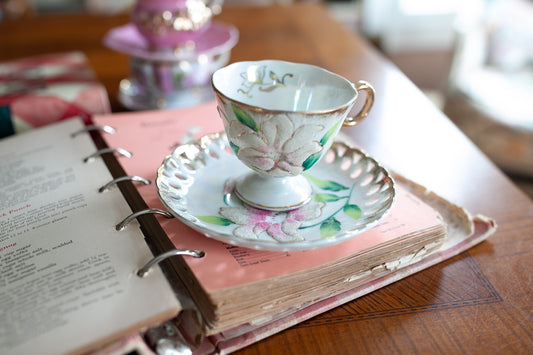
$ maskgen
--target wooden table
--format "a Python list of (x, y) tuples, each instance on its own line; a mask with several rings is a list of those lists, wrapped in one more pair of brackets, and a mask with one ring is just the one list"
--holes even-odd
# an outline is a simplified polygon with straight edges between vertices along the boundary
[[(369, 118), (358, 127), (344, 130), (366, 150), (390, 168), (410, 178), (476, 214), (480, 213), (494, 218), (499, 226), (497, 233), (487, 241), (461, 255), (308, 321), (242, 350), (239, 354), (272, 354), (435, 353), (450, 354), (483, 353), (514, 354), (533, 353), (533, 252), (533, 203), (491, 162), (397, 69), (356, 34), (349, 32), (329, 17), (325, 8), (321, 4), (304, 2), (292, 5), (255, 8), (225, 7), (218, 20), (235, 24), (240, 31), (240, 40), (232, 53), (232, 60), (280, 59), (316, 64), (338, 73), (352, 80), (365, 79), (373, 84), (377, 92), (376, 103)], [(73, 15), (37, 17), (14, 22), (0, 23), (0, 61), (53, 52), (81, 50), (87, 55), (99, 79), (107, 88), (114, 111), (123, 110), (116, 99), (119, 81), (128, 76), (128, 60), (126, 56), (112, 51), (102, 45), (101, 39), (108, 30), (128, 22), (128, 16), (103, 16)]]

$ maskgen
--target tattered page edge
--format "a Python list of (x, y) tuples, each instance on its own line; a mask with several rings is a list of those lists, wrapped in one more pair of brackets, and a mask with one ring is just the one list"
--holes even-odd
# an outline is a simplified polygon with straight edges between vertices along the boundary
[[(236, 351), (307, 320), (379, 289), (455, 256), (478, 244), (497, 230), (491, 220), (481, 216), (475, 216), (473, 220), (474, 226), (474, 234), (447, 249), (442, 249), (419, 261), (403, 268), (398, 269), (376, 279), (371, 280), (337, 296), (320, 301), (294, 313), (263, 326), (251, 330), (236, 337), (230, 338), (225, 334), (219, 334), (206, 338), (216, 347), (219, 354)], [(204, 354), (201, 348), (194, 352), (195, 355)]]

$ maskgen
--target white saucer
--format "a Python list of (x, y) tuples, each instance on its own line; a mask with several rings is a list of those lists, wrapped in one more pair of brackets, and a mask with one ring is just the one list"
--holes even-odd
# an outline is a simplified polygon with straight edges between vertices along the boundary
[(390, 211), (395, 196), (394, 181), (386, 169), (373, 159), (358, 149), (351, 148), (340, 142), (335, 142), (325, 157), (305, 174), (314, 189), (314, 199), (299, 209), (287, 212), (277, 212), (256, 209), (245, 205), (233, 194), (232, 189), (235, 178), (250, 170), (237, 159), (228, 144), (225, 134), (206, 135), (195, 143), (180, 146), (164, 160), (157, 173), (156, 186), (159, 198), (170, 212), (187, 225), (209, 237), (231, 244), (250, 248), (277, 251), (307, 250), (330, 246), (347, 240), (373, 227)]

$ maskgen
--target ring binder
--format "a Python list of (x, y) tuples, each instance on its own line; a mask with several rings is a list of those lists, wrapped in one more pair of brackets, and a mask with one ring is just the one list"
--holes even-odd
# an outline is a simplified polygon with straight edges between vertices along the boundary
[(205, 256), (205, 252), (200, 250), (180, 249), (173, 249), (157, 256), (152, 259), (137, 271), (136, 275), (140, 277), (145, 277), (150, 270), (153, 266), (170, 257), (180, 255), (193, 256), (191, 257), (200, 258)]
[(143, 183), (144, 185), (148, 185), (152, 182), (139, 176), (123, 176), (112, 180), (99, 188), (97, 192), (102, 193), (108, 190), (111, 186), (123, 181), (135, 181)]
[(115, 134), (116, 130), (112, 127), (107, 125), (88, 125), (83, 128), (71, 134), (72, 139), (73, 138), (80, 134), (96, 130), (105, 132), (109, 134)]
[(122, 148), (104, 148), (102, 149), (96, 151), (96, 152), (85, 158), (82, 160), (86, 163), (99, 156), (103, 154), (116, 152), (128, 158), (132, 158), (132, 153)]
[(151, 209), (140, 210), (142, 211), (135, 212), (128, 216), (126, 218), (116, 225), (116, 230), (119, 231), (123, 230), (132, 220), (142, 215), (154, 213), (152, 214), (160, 214), (164, 216), (169, 219), (174, 217), (170, 212), (155, 208), (149, 208)]

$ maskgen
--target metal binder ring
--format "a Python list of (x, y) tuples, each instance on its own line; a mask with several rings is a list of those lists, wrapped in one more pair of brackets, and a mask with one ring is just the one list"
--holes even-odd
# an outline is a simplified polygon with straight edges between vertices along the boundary
[(112, 180), (101, 187), (99, 188), (98, 192), (101, 193), (106, 191), (113, 185), (123, 181), (135, 181), (143, 183), (144, 185), (148, 185), (151, 183), (150, 180), (145, 179), (139, 176), (123, 176)]
[(71, 134), (72, 139), (73, 138), (82, 133), (83, 133), (96, 130), (105, 132), (109, 134), (115, 134), (116, 130), (112, 127), (107, 125), (88, 125), (83, 128)]
[(159, 209), (154, 208), (143, 210), (133, 213), (125, 218), (125, 219), (116, 225), (116, 230), (119, 231), (123, 230), (126, 226), (128, 224), (134, 219), (142, 215), (149, 214), (160, 214), (164, 216), (169, 219), (174, 217), (170, 212)]
[(92, 160), (92, 159), (103, 154), (116, 152), (126, 157), (130, 158), (133, 154), (124, 149), (120, 148), (105, 148), (99, 150), (87, 157), (83, 159), (85, 163)]
[(150, 270), (153, 266), (170, 257), (178, 255), (182, 255), (191, 256), (196, 258), (200, 258), (205, 256), (205, 252), (200, 250), (178, 249), (173, 249), (157, 256), (152, 259), (137, 271), (136, 275), (140, 277), (145, 277)]

